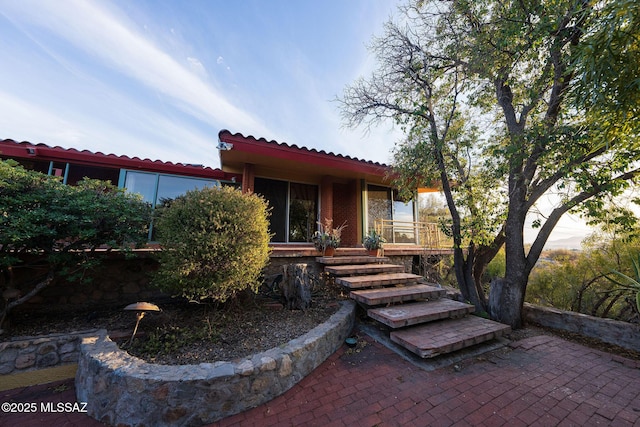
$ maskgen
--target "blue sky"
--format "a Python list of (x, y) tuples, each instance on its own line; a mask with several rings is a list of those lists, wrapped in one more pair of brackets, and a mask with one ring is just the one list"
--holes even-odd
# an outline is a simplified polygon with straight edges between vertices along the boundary
[[(368, 130), (343, 128), (335, 98), (360, 76), (367, 77), (376, 65), (366, 46), (374, 35), (381, 35), (384, 23), (396, 12), (397, 1), (383, 0), (113, 0), (0, 0), (0, 48), (5, 63), (0, 68), (0, 138), (168, 161), (219, 167), (217, 135), (221, 129), (389, 164), (391, 148), (401, 135), (390, 123)], [(590, 232), (577, 217), (563, 218), (552, 238), (561, 238)]]
[(199, 163), (218, 168), (217, 133), (222, 129), (386, 163), (398, 134), (389, 123), (366, 133), (364, 129), (344, 129), (334, 98), (359, 76), (368, 75), (374, 64), (365, 46), (374, 34), (380, 34), (384, 22), (394, 13), (397, 3), (387, 0), (342, 0), (304, 1), (278, 0), (233, 1), (211, 0), (164, 1), (0, 0), (0, 49), (6, 62), (0, 71), (0, 138), (177, 162)]

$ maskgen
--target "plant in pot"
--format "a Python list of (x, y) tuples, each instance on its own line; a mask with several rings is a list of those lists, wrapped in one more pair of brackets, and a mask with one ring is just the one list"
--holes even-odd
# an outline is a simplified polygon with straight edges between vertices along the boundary
[(386, 239), (382, 235), (378, 233), (374, 230), (371, 230), (365, 237), (363, 240), (363, 245), (368, 252), (372, 256), (381, 256), (383, 248), (384, 243), (386, 243)]
[(323, 256), (333, 256), (336, 248), (340, 245), (341, 233), (344, 228), (346, 228), (346, 222), (336, 228), (333, 227), (333, 220), (325, 218), (324, 222), (318, 221), (319, 229), (313, 234), (312, 241), (316, 249), (321, 252)]

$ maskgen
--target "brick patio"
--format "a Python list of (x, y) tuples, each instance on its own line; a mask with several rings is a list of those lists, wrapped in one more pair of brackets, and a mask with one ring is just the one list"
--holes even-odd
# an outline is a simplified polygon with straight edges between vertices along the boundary
[(358, 354), (341, 349), (311, 375), (287, 393), (260, 407), (224, 420), (216, 425), (227, 426), (313, 425), (322, 426), (399, 426), (403, 425), (426, 426), (516, 426), (535, 425), (544, 426), (563, 425), (570, 426), (601, 425), (632, 426), (640, 423), (640, 362), (622, 358), (550, 336), (537, 336), (514, 343), (510, 348), (495, 351), (452, 367), (427, 372), (402, 359), (384, 346), (371, 340)]
[[(282, 396), (254, 409), (223, 420), (214, 426), (400, 426), (404, 425), (427, 426), (537, 426), (583, 426), (588, 425), (631, 426), (640, 424), (640, 362), (612, 355), (552, 336), (541, 335), (516, 342), (510, 346), (451, 366), (428, 372), (418, 367), (362, 333), (357, 351), (342, 347), (311, 374)], [(72, 381), (0, 392), (2, 402), (26, 402), (75, 401)], [(40, 426), (46, 424), (50, 426), (87, 426), (100, 424), (81, 414), (37, 414), (23, 415), (0, 413), (0, 425)]]

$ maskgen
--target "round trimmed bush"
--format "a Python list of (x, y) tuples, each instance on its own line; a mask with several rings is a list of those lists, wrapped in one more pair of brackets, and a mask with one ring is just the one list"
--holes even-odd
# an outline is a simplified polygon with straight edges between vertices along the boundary
[(242, 194), (240, 190), (229, 187), (205, 187), (204, 189), (191, 191), (167, 203), (165, 207), (159, 209), (155, 224), (158, 239), (163, 249), (159, 252), (160, 266), (154, 281), (160, 288), (191, 300), (209, 299), (223, 302), (245, 288), (256, 292), (259, 285), (258, 279), (269, 258), (268, 206), (265, 200), (254, 194)]

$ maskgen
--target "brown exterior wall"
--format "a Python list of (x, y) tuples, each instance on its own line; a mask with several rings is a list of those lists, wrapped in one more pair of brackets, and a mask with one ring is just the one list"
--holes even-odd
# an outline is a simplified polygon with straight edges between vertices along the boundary
[(346, 221), (348, 227), (343, 229), (341, 247), (357, 247), (361, 245), (358, 233), (359, 223), (357, 208), (358, 193), (356, 179), (345, 184), (337, 183), (333, 183), (333, 212), (334, 224), (338, 226)]
[[(153, 288), (150, 282), (150, 273), (158, 267), (157, 261), (147, 256), (143, 255), (134, 259), (129, 260), (116, 256), (105, 259), (99, 267), (89, 274), (90, 278), (89, 282), (70, 282), (61, 277), (57, 278), (46, 288), (26, 302), (14, 308), (13, 312), (21, 312), (34, 310), (52, 312), (66, 312), (70, 311), (81, 312), (90, 310), (97, 311), (104, 309), (120, 309), (129, 304), (139, 301), (157, 302), (168, 299), (169, 296)], [(23, 296), (30, 288), (21, 289)], [(17, 277), (16, 283), (20, 283), (21, 278)]]
[(340, 223), (335, 221), (334, 214), (334, 200), (333, 183), (331, 177), (327, 176), (323, 176), (320, 188), (320, 214), (319, 221), (324, 224), (326, 219), (330, 220), (334, 219), (334, 226), (340, 225)]
[(253, 192), (254, 188), (255, 176), (255, 166), (252, 164), (245, 164), (244, 167), (242, 181), (242, 192), (245, 193), (249, 192)]
[[(134, 259), (112, 256), (105, 260), (91, 275), (93, 280), (88, 283), (69, 282), (63, 279), (58, 279), (30, 300), (12, 310), (7, 319), (11, 323), (11, 313), (37, 312), (42, 313), (59, 313), (70, 312), (79, 313), (121, 310), (127, 305), (139, 301), (146, 301), (162, 305), (170, 301), (170, 295), (161, 292), (151, 285), (151, 273), (157, 269), (159, 263), (149, 254), (143, 253)], [(270, 260), (263, 273), (266, 282), (271, 282), (277, 275), (282, 274), (285, 265), (303, 263), (308, 264), (310, 272), (319, 277), (324, 267), (315, 261), (319, 253), (311, 247), (301, 247), (297, 250), (287, 249), (283, 246), (273, 249)], [(390, 248), (386, 251), (391, 263), (405, 266), (405, 272), (411, 272), (419, 251), (399, 251)], [(338, 248), (338, 255), (366, 255), (361, 245), (358, 249)], [(6, 283), (0, 279), (0, 291), (6, 287)], [(16, 277), (16, 284), (24, 277)], [(344, 230), (348, 237), (350, 227)], [(24, 288), (21, 293), (25, 293), (29, 290)]]

